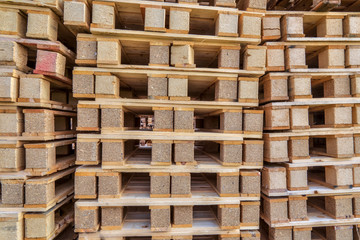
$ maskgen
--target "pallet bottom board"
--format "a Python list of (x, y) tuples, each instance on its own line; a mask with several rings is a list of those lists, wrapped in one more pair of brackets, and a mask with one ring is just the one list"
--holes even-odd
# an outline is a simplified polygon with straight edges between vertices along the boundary
[(318, 196), (335, 195), (339, 195), (360, 193), (360, 187), (356, 187), (344, 189), (335, 189), (327, 187), (318, 183), (312, 182), (310, 180), (308, 184), (309, 188), (308, 190), (299, 190), (279, 192), (270, 192), (266, 190), (263, 189), (262, 192), (263, 193), (267, 196), (271, 197), (290, 196), (297, 196), (301, 195), (312, 196)]
[(330, 226), (349, 225), (354, 225), (359, 224), (360, 220), (360, 218), (344, 219), (336, 219), (332, 218), (314, 207), (308, 206), (308, 220), (306, 221), (293, 221), (281, 223), (271, 223), (266, 219), (262, 216), (262, 219), (271, 227), (277, 228), (282, 227), (320, 227)]

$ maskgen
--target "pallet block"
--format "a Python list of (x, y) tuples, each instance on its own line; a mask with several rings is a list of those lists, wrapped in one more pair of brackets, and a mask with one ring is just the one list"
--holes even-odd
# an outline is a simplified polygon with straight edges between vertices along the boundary
[(55, 75), (65, 76), (66, 57), (59, 53), (41, 50), (37, 50), (36, 65), (34, 73), (43, 74), (57, 74)]
[(26, 21), (27, 21), (26, 17), (20, 10), (16, 9), (4, 8), (0, 8), (1, 21), (0, 26), (0, 34), (13, 35), (21, 37), (24, 37), (26, 33)]
[(174, 33), (188, 34), (189, 33), (190, 25), (190, 17), (191, 9), (181, 8), (172, 7), (170, 8), (169, 19), (169, 29), (167, 29), (167, 32)]
[(325, 49), (320, 52), (318, 56), (319, 68), (344, 68), (345, 66), (345, 47), (341, 46), (326, 46)]
[(21, 136), (53, 136), (59, 134), (73, 133), (72, 125), (70, 124), (72, 120), (76, 117), (76, 113), (72, 112), (58, 111), (54, 110), (42, 109), (23, 109), (24, 117), (24, 131)]
[(90, 8), (87, 2), (88, 1), (82, 0), (73, 1), (69, 0), (65, 0), (64, 3), (64, 18), (63, 16), (64, 23), (65, 27), (66, 26), (75, 32), (87, 32), (89, 31), (90, 23)]
[(289, 159), (292, 161), (292, 160), (301, 159), (308, 159), (310, 158), (309, 149), (309, 137), (307, 136), (301, 137), (303, 136), (299, 137), (290, 137), (288, 144)]
[(285, 62), (286, 70), (295, 69), (300, 69), (304, 68), (305, 69), (309, 67), (306, 64), (306, 52), (305, 54), (306, 47), (301, 45), (297, 45), (295, 46), (286, 46), (285, 49)]
[(238, 13), (229, 12), (225, 11), (218, 11), (218, 13), (215, 24), (215, 34), (216, 36), (220, 36), (237, 37), (238, 35), (238, 21), (239, 17)]
[(269, 237), (271, 240), (286, 239), (293, 239), (293, 236), (292, 227), (280, 227), (278, 228), (270, 228), (269, 231)]
[(263, 115), (264, 111), (262, 110), (256, 110), (244, 109), (243, 112), (243, 129), (244, 133), (262, 133), (263, 129)]
[(95, 96), (95, 77), (93, 73), (94, 72), (83, 72), (73, 71), (73, 76), (72, 80), (73, 84), (72, 86), (73, 96), (76, 98), (94, 98)]
[(350, 185), (351, 187), (353, 184), (353, 170), (351, 165), (349, 166), (326, 166), (325, 169), (325, 180), (326, 184), (329, 184), (335, 187), (345, 187)]
[(99, 207), (95, 206), (79, 206), (75, 205), (75, 232), (96, 232), (99, 228), (100, 224)]
[(216, 186), (218, 193), (221, 197), (232, 197), (239, 196), (239, 173), (237, 172), (235, 173), (217, 173), (217, 178), (216, 182), (217, 186)]
[(237, 87), (238, 81), (237, 83), (237, 78), (217, 78), (217, 80), (215, 83), (215, 101), (236, 101), (238, 98), (237, 91)]
[(342, 76), (335, 76), (328, 79), (327, 78), (323, 84), (324, 92), (324, 97), (351, 97), (350, 92), (351, 92), (350, 85), (350, 81), (348, 76), (340, 77)]
[(317, 37), (342, 37), (343, 35), (343, 16), (324, 16), (317, 25)]
[(242, 110), (223, 110), (220, 114), (220, 130), (225, 133), (242, 133), (242, 119), (243, 115), (242, 114)]
[(96, 199), (97, 197), (97, 180), (96, 173), (94, 172), (81, 172), (77, 171), (76, 173), (75, 171), (75, 194), (74, 198), (77, 199)]
[(122, 188), (122, 177), (121, 173), (115, 172), (102, 172), (104, 173), (99, 172), (98, 174), (97, 172), (98, 182), (98, 198), (119, 198), (121, 194)]
[(173, 220), (172, 227), (175, 228), (190, 228), (192, 227), (193, 219), (193, 206), (173, 206)]
[(226, 46), (222, 46), (218, 55), (218, 68), (223, 69), (239, 69), (240, 67), (240, 51), (241, 47), (239, 46), (230, 47)]
[(171, 209), (170, 206), (151, 206), (149, 207), (151, 214), (151, 231), (158, 232), (167, 231), (170, 229), (171, 225), (171, 221), (170, 217), (171, 213)]
[(242, 231), (241, 236), (242, 240), (260, 240), (260, 232), (256, 231)]
[(248, 227), (249, 226), (258, 227), (260, 223), (260, 202), (254, 201), (256, 202), (242, 202), (244, 201), (240, 202), (240, 211), (241, 209), (240, 218), (240, 227), (244, 226)]
[(217, 212), (217, 218), (219, 225), (219, 227), (223, 230), (238, 229), (240, 226), (240, 205), (238, 204), (225, 204), (223, 205), (218, 205)]
[(101, 230), (118, 230), (122, 229), (123, 224), (124, 212), (124, 207), (120, 206), (118, 207), (114, 207), (102, 206), (101, 209)]
[(262, 189), (263, 189), (269, 192), (286, 192), (287, 190), (287, 186), (286, 169), (285, 167), (267, 166), (262, 169)]
[(352, 202), (353, 196), (351, 195), (345, 196), (347, 195), (343, 196), (325, 196), (325, 210), (327, 214), (336, 219), (342, 219), (353, 218), (353, 209)]
[(289, 107), (285, 106), (272, 106), (270, 107), (266, 107), (264, 108), (265, 116), (265, 125), (264, 130), (283, 130), (290, 129), (290, 112)]
[(8, 143), (8, 145), (5, 141), (5, 143), (0, 144), (0, 171), (4, 171), (8, 172), (13, 171), (19, 171), (24, 169), (25, 165), (25, 150), (22, 143), (18, 142), (14, 143)]
[(303, 15), (301, 14), (287, 14), (281, 17), (281, 32), (282, 36), (286, 41), (287, 37), (303, 37), (305, 36), (304, 32), (303, 21)]
[(352, 109), (352, 120), (353, 126), (359, 126), (360, 122), (360, 105), (357, 104), (356, 103)]
[(1, 181), (1, 191), (2, 189), (1, 196), (1, 202), (6, 206), (23, 206), (23, 205), (25, 201), (25, 193), (24, 188), (25, 180), (23, 179), (6, 179)]
[(238, 101), (240, 102), (244, 101), (249, 102), (253, 102), (257, 103), (258, 101), (258, 97), (259, 79), (257, 78), (239, 77), (238, 80)]
[(100, 153), (100, 143), (98, 139), (79, 139), (77, 140), (76, 149), (76, 164), (79, 165), (96, 165), (100, 163), (101, 162)]
[(359, 37), (360, 35), (360, 31), (359, 27), (360, 21), (360, 17), (356, 15), (348, 15), (344, 17), (343, 25), (344, 33), (344, 37)]
[(115, 3), (107, 2), (93, 1), (92, 4), (92, 22), (91, 27), (105, 28), (110, 29), (114, 29), (115, 27), (116, 20), (115, 19), (116, 16), (115, 11)]
[(312, 228), (310, 227), (306, 228), (294, 228), (293, 231), (293, 240), (311, 240), (311, 238)]
[(227, 165), (231, 166), (236, 165), (241, 165), (242, 163), (242, 157), (243, 141), (221, 141), (223, 142), (219, 142), (220, 146), (220, 160), (222, 165)]
[(251, 70), (259, 71), (263, 71), (265, 70), (266, 62), (266, 46), (247, 45), (244, 49), (243, 54), (243, 69), (246, 70), (253, 71)]
[(355, 133), (353, 136), (354, 140), (354, 154), (356, 157), (360, 156), (360, 135), (356, 134), (356, 136)]
[(236, 5), (235, 0), (214, 0), (213, 3), (214, 6), (223, 7), (236, 7)]
[(354, 239), (353, 236), (353, 226), (330, 226), (326, 227), (326, 239), (337, 240), (350, 240)]
[(102, 166), (111, 166), (115, 167), (118, 166), (122, 166), (124, 165), (125, 153), (124, 155), (125, 149), (125, 143), (127, 143), (123, 140), (114, 140), (102, 139), (101, 142), (101, 154), (102, 158), (101, 162)]
[(59, 20), (57, 16), (52, 11), (28, 10), (27, 13), (27, 28), (26, 37), (30, 38), (45, 39), (53, 41), (56, 41), (58, 37), (58, 22)]
[(195, 160), (194, 159), (194, 148), (195, 142), (193, 141), (174, 141), (174, 161), (177, 165), (196, 164)]
[(26, 167), (25, 171), (29, 173), (34, 176), (39, 176), (53, 173), (57, 171), (61, 170), (73, 165), (75, 161), (75, 157), (72, 151), (72, 146), (75, 142), (75, 140), (61, 140), (59, 141), (50, 142), (46, 143), (24, 144), (25, 152), (25, 159)]
[(360, 170), (360, 165), (358, 164), (354, 164), (353, 167), (353, 186), (356, 187), (360, 186), (360, 177), (359, 179), (360, 174), (359, 176)]
[(266, 53), (266, 70), (269, 71), (284, 71), (285, 69), (285, 55), (284, 46), (273, 46), (269, 45), (271, 46), (267, 46)]
[(20, 240), (24, 239), (24, 213), (22, 212), (2, 212), (0, 215), (1, 216), (0, 227), (1, 236), (5, 239), (9, 239)]
[(348, 68), (358, 68), (360, 65), (360, 56), (359, 58), (360, 51), (360, 47), (356, 46), (347, 46), (345, 52), (345, 66)]
[(284, 223), (289, 221), (288, 216), (288, 198), (270, 198), (263, 196), (262, 199), (263, 213), (263, 217), (272, 223)]
[(170, 100), (190, 100), (190, 97), (188, 97), (188, 76), (176, 75), (168, 75), (168, 95)]
[(326, 138), (326, 154), (330, 156), (341, 158), (342, 157), (352, 157), (354, 154), (353, 136), (351, 135), (343, 135), (341, 136), (331, 136)]
[(267, 5), (266, 1), (262, 0), (258, 1), (259, 0), (247, 0), (243, 1), (239, 1), (237, 4), (237, 5), (239, 9), (249, 11), (262, 12), (266, 10), (266, 5)]
[(78, 104), (77, 107), (77, 114), (78, 112), (77, 119), (77, 130), (80, 131), (99, 131), (100, 129), (100, 112), (99, 105), (94, 105)]
[(166, 42), (150, 42), (149, 62), (149, 66), (169, 66), (170, 54), (170, 44)]
[(16, 102), (19, 94), (19, 82), (20, 74), (22, 74), (22, 72), (15, 70), (10, 69), (8, 70), (2, 70), (0, 73), (0, 84), (2, 87), (0, 90), (0, 102)]
[(147, 31), (165, 32), (166, 31), (165, 24), (166, 10), (161, 8), (161, 6), (154, 6), (146, 5), (144, 6), (145, 10), (144, 25), (144, 30)]
[(20, 136), (24, 130), (24, 116), (21, 108), (7, 108), (4, 107), (0, 108), (0, 136)]
[(260, 173), (259, 171), (251, 170), (243, 170), (245, 171), (240, 171), (240, 195), (245, 197), (248, 196), (260, 196), (261, 186), (261, 178)]
[(193, 132), (194, 130), (194, 108), (187, 108), (179, 107), (175, 107), (174, 110), (174, 132)]
[(289, 161), (288, 152), (288, 137), (271, 137), (265, 136), (264, 139), (264, 161), (271, 162), (285, 162)]
[(102, 38), (98, 38), (97, 41), (97, 64), (114, 65), (122, 64), (121, 63), (121, 47), (120, 43), (118, 39)]
[(171, 47), (171, 51), (170, 60), (171, 65), (177, 67), (196, 67), (194, 63), (194, 54), (193, 43), (190, 42), (174, 41)]
[(292, 99), (311, 98), (312, 98), (311, 87), (311, 76), (303, 75), (305, 76), (301, 76), (295, 75), (297, 76), (290, 76), (289, 79), (289, 97)]
[(76, 64), (80, 65), (91, 66), (96, 66), (97, 52), (97, 42), (96, 37), (82, 36), (78, 34), (77, 38), (76, 61), (75, 59)]
[(307, 174), (308, 168), (306, 167), (288, 167), (286, 168), (287, 172), (287, 189), (291, 191), (304, 190), (305, 190), (309, 189), (308, 182)]
[(125, 126), (125, 117), (126, 113), (125, 113), (123, 108), (112, 105), (101, 105), (101, 126), (102, 130), (106, 129), (111, 130), (123, 130)]
[(306, 129), (310, 128), (309, 123), (309, 106), (291, 106), (290, 111), (290, 128), (293, 129)]
[(150, 178), (150, 197), (153, 198), (166, 198), (170, 197), (170, 173), (166, 173), (160, 172), (162, 173), (151, 172), (150, 174), (149, 172)]
[(243, 150), (243, 165), (250, 166), (262, 166), (263, 162), (264, 146), (264, 142), (260, 140), (246, 140), (244, 141)]
[(148, 76), (148, 90), (147, 88), (148, 99), (162, 99), (167, 100), (168, 98), (168, 80), (165, 74), (163, 75), (153, 75), (153, 74)]
[(268, 76), (270, 75), (263, 77), (260, 83), (260, 85), (263, 90), (263, 95), (261, 100), (265, 102), (274, 101), (285, 101), (289, 99), (288, 94), (288, 81), (287, 76)]
[(306, 221), (308, 220), (307, 211), (307, 197), (305, 196), (289, 196), (288, 206), (289, 216), (289, 220), (292, 221)]
[(262, 18), (262, 14), (250, 13), (245, 13), (247, 12), (240, 14), (239, 23), (239, 36), (241, 37), (252, 38), (256, 38), (260, 39), (261, 37), (261, 28)]
[(325, 125), (332, 126), (351, 126), (352, 122), (352, 105), (338, 105), (332, 107), (326, 108), (324, 109), (325, 115)]
[(173, 141), (159, 140), (152, 140), (151, 160), (151, 164), (154, 165), (171, 165), (172, 159), (172, 147)]
[(172, 119), (174, 119), (173, 115), (174, 115), (172, 107), (153, 107), (152, 109), (154, 113), (154, 126), (153, 130), (156, 131), (173, 131), (173, 129), (174, 123), (173, 125), (174, 120)]
[(189, 173), (171, 173), (171, 197), (177, 198), (178, 197), (191, 197), (191, 174)]
[(99, 73), (95, 73), (95, 96), (98, 97), (113, 98), (117, 98), (119, 97), (120, 89), (120, 82), (119, 78), (113, 75), (107, 73), (103, 74)]
[(358, 194), (354, 194), (353, 197), (353, 203), (352, 201), (353, 210), (354, 218), (358, 218), (360, 215), (360, 195)]
[(27, 68), (28, 54), (27, 49), (23, 46), (15, 42), (5, 41), (0, 41), (0, 63), (1, 65), (14, 66), (18, 69), (20, 70), (24, 70)]
[(262, 20), (262, 40), (266, 41), (267, 40), (277, 40), (281, 38), (281, 29), (280, 22), (281, 16), (279, 15), (265, 15)]

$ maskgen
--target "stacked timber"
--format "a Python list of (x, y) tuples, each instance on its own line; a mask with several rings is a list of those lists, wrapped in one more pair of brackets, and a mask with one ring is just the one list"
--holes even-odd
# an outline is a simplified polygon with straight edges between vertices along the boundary
[[(167, 2), (130, 0), (107, 0), (93, 2), (73, 1), (65, 2), (72, 12), (64, 23), (78, 30), (76, 67), (73, 72), (73, 96), (80, 99), (77, 106), (78, 126), (76, 164), (81, 165), (75, 172), (75, 198), (79, 199), (75, 204), (75, 229), (81, 239), (118, 239), (136, 237), (151, 239), (260, 239), (259, 227), (260, 201), (260, 171), (263, 159), (263, 110), (257, 110), (259, 77), (264, 74), (266, 47), (257, 45), (261, 42), (261, 25), (263, 14), (253, 9), (266, 7), (258, 5), (258, 1), (241, 2), (242, 7), (253, 12), (238, 10), (235, 0), (200, 1), (188, 0)], [(92, 14), (90, 23), (89, 16), (90, 8)]]
[(69, 69), (73, 67), (75, 61), (74, 46), (75, 36), (62, 23), (62, 7), (59, 1), (17, 1), (5, 2), (1, 1), (0, 6), (0, 179), (1, 186), (0, 199), (0, 239), (56, 239), (59, 234), (73, 240), (74, 235), (72, 230), (74, 218), (73, 203), (73, 177), (75, 170), (75, 145), (76, 104), (71, 95), (72, 82)]
[(279, 12), (267, 12), (263, 23), (263, 39), (267, 48), (267, 74), (260, 79), (260, 102), (265, 113), (264, 122), (264, 159), (266, 163), (262, 171), (262, 212), (263, 226), (270, 239), (358, 239), (359, 207), (359, 162), (359, 105), (359, 90), (360, 42), (358, 26), (353, 20), (359, 20), (360, 15), (353, 13)]

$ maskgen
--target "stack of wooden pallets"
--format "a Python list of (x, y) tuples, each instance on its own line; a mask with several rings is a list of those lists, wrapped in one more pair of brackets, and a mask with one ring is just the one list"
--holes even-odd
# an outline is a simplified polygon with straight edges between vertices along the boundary
[(189, 0), (168, 2), (128, 0), (88, 1), (66, 1), (65, 24), (77, 31), (77, 65), (73, 72), (73, 95), (78, 99), (77, 152), (76, 163), (81, 166), (75, 172), (75, 198), (79, 199), (75, 204), (75, 229), (81, 239), (118, 239), (135, 236), (158, 239), (259, 239), (260, 189), (260, 171), (262, 167), (263, 153), (262, 130), (263, 126), (263, 111), (254, 109), (258, 104), (258, 78), (264, 74), (266, 47), (257, 45), (261, 42), (261, 21), (264, 14), (254, 10), (263, 8), (258, 1), (243, 2), (242, 8), (249, 11), (237, 10), (235, 0), (199, 1)]
[(360, 34), (358, 27), (360, 15), (356, 13), (284, 12), (267, 12), (263, 22), (263, 40), (267, 49), (267, 73), (260, 81), (260, 101), (265, 112), (264, 123), (264, 157), (265, 165), (262, 171), (262, 217), (266, 231), (270, 239), (358, 239), (359, 209), (359, 166), (360, 161), (359, 154), (359, 98)]
[(66, 230), (68, 239), (72, 239), (73, 233), (72, 227), (74, 218), (73, 203), (73, 179), (75, 159), (75, 153), (74, 146), (75, 142), (76, 104), (71, 95), (72, 80), (69, 69), (73, 67), (75, 60), (74, 48), (75, 36), (62, 23), (62, 10), (61, 1), (12, 1), (0, 2), (0, 181), (1, 185), (0, 222), (0, 239), (53, 239)]

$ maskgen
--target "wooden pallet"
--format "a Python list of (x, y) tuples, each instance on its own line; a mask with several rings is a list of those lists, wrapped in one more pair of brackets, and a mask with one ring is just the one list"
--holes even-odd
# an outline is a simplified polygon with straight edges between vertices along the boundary
[[(82, 206), (76, 203), (75, 212), (76, 221), (75, 226), (75, 232), (97, 232), (98, 228), (103, 230), (97, 233), (102, 233), (102, 231), (111, 230), (107, 231), (110, 235), (125, 236), (147, 236), (158, 233), (175, 235), (175, 233), (180, 232), (183, 234), (190, 235), (194, 234), (194, 231), (201, 228), (200, 234), (219, 234), (224, 233), (233, 234), (239, 233), (242, 230), (257, 230), (258, 226), (239, 226), (240, 222), (240, 211), (239, 204), (231, 205), (220, 205), (212, 207), (208, 206), (196, 206), (193, 211), (194, 217), (192, 215), (191, 207), (187, 208), (191, 211), (187, 211), (184, 208), (179, 211), (186, 211), (183, 220), (191, 223), (187, 227), (183, 226), (180, 228), (170, 224), (175, 222), (170, 220), (170, 216), (174, 215), (175, 221), (178, 221), (177, 216), (178, 210), (174, 207), (174, 211), (171, 215), (170, 206), (155, 206), (134, 208), (132, 207), (102, 207)], [(120, 218), (116, 221), (109, 222), (111, 215), (111, 211), (118, 211)], [(91, 220), (85, 224), (81, 219), (83, 215), (89, 216)], [(100, 223), (99, 215), (101, 209), (102, 218)], [(232, 208), (232, 212), (225, 211)], [(227, 224), (222, 221), (228, 221)]]
[(64, 231), (67, 227), (73, 223), (74, 219), (74, 214), (73, 207), (72, 196), (65, 198), (64, 200), (48, 210), (44, 212), (36, 213), (28, 213), (19, 211), (7, 212), (0, 212), (1, 219), (1, 223), (0, 232), (3, 237), (7, 239), (21, 240), (24, 239), (40, 239), (38, 238), (49, 240), (54, 239)]
[[(176, 39), (157, 39), (154, 37), (141, 38), (130, 34), (131, 38), (115, 37), (108, 37), (103, 33), (101, 37), (96, 35), (79, 35), (77, 40), (79, 47), (77, 51), (77, 58), (76, 63), (80, 65), (87, 65), (100, 67), (123, 68), (125, 64), (140, 65), (149, 65), (157, 69), (162, 68), (170, 68), (169, 66), (191, 70), (196, 67), (201, 68), (217, 68), (231, 71), (235, 71), (239, 69), (251, 71), (265, 71), (265, 61), (266, 47), (262, 46), (248, 45), (240, 50), (239, 43), (222, 43), (218, 40), (215, 44), (201, 41), (195, 41), (192, 39), (184, 39), (181, 42)], [(159, 44), (165, 45), (165, 49), (161, 50), (162, 56), (157, 54)], [(231, 67), (225, 64), (230, 64), (238, 61), (239, 63)], [(218, 53), (223, 51), (233, 50), (227, 54)], [(125, 58), (121, 59), (121, 52), (124, 53)], [(240, 66), (239, 55), (242, 60)], [(137, 34), (141, 31), (133, 31)], [(154, 41), (157, 45), (151, 45)]]
[(72, 194), (74, 189), (72, 175), (76, 168), (72, 167), (47, 176), (30, 178), (28, 174), (22, 171), (15, 173), (3, 173), (0, 175), (2, 188), (1, 197), (2, 201), (0, 205), (2, 209), (15, 209), (19, 208), (24, 210), (33, 211), (46, 211)]
[[(107, 201), (113, 198), (120, 202), (124, 201), (127, 202), (139, 197), (144, 198), (160, 198), (161, 202), (166, 201), (173, 201), (180, 204), (185, 202), (179, 200), (179, 198), (189, 203), (196, 204), (203, 202), (222, 201), (221, 197), (229, 197), (229, 199), (248, 200), (257, 200), (260, 196), (260, 172), (253, 170), (244, 170), (232, 172), (209, 173), (205, 174), (183, 172), (159, 172), (153, 171), (149, 173), (131, 173), (119, 172), (112, 170), (103, 170), (98, 167), (83, 167), (79, 167), (75, 175), (75, 198), (84, 199), (103, 199)], [(150, 200), (146, 202), (159, 202), (155, 200)], [(165, 198), (170, 198), (171, 196), (172, 200)]]

